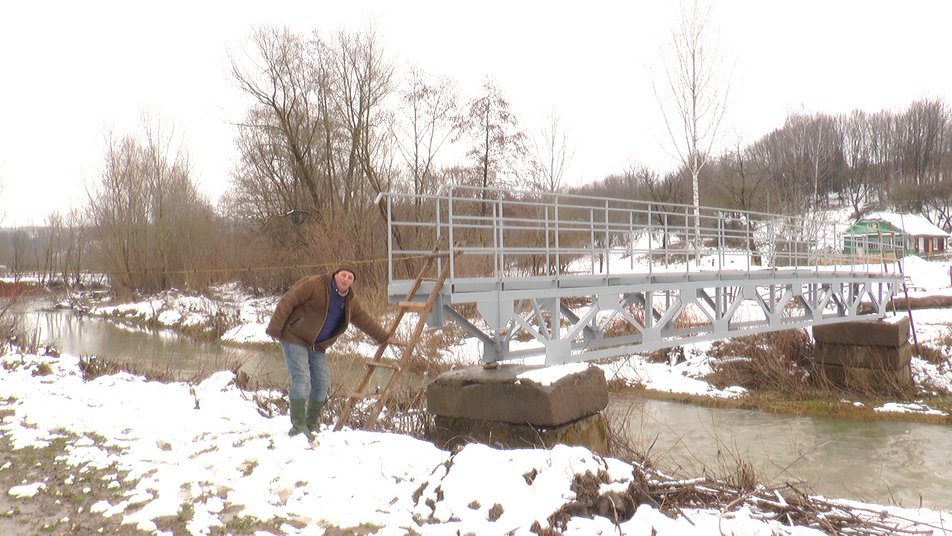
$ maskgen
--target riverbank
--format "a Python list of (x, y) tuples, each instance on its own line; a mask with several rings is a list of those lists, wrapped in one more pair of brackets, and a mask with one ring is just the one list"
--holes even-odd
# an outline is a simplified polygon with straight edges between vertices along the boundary
[[(766, 486), (756, 482), (742, 464), (727, 478), (704, 476), (685, 478), (663, 472), (643, 462), (604, 458), (581, 447), (555, 446), (551, 449), (497, 450), (473, 443), (451, 453), (402, 434), (322, 429), (318, 444), (309, 446), (302, 436), (288, 438), (286, 416), (263, 413), (262, 401), (282, 394), (243, 391), (230, 371), (219, 372), (197, 384), (155, 382), (122, 372), (95, 377), (83, 375), (78, 357), (24, 355), (14, 350), (0, 359), (0, 448), (15, 451), (0, 468), (0, 484), (12, 484), (7, 494), (8, 511), (0, 512), (0, 528), (12, 527), (13, 533), (71, 534), (82, 531), (125, 534), (352, 534), (405, 535), (494, 534), (533, 535), (770, 533), (805, 535), (837, 533), (951, 535), (949, 514), (927, 508), (900, 508), (817, 496), (796, 485)], [(30, 469), (47, 462), (52, 470), (37, 472)], [(36, 505), (57, 505), (48, 511)]]

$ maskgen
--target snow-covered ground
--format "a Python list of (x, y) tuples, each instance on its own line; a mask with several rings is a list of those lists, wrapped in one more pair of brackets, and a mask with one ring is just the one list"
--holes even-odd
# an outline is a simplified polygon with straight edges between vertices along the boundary
[[(223, 524), (224, 514), (296, 520), (305, 528), (286, 523), (280, 530), (287, 534), (324, 534), (324, 527), (353, 527), (364, 523), (379, 527), (376, 534), (501, 534), (528, 535), (534, 523), (548, 528), (547, 518), (576, 497), (570, 486), (576, 474), (605, 472), (602, 493), (626, 488), (634, 475), (631, 464), (597, 455), (582, 447), (557, 446), (548, 450), (496, 450), (472, 444), (456, 452), (443, 451), (424, 441), (394, 434), (346, 430), (320, 432), (318, 446), (310, 447), (302, 437), (287, 437), (287, 416), (263, 417), (249, 395), (236, 388), (232, 372), (218, 372), (196, 387), (181, 383), (162, 384), (124, 373), (82, 381), (76, 356), (52, 357), (9, 353), (0, 368), (0, 409), (6, 409), (0, 429), (19, 448), (47, 445), (53, 439), (68, 433), (67, 460), (78, 474), (87, 466), (104, 468), (116, 464), (130, 490), (118, 500), (97, 504), (96, 511), (147, 531), (159, 533), (155, 519), (176, 515), (187, 503), (195, 510), (188, 531), (202, 535)], [(732, 511), (688, 510), (671, 517), (644, 503), (631, 519), (617, 526), (606, 517), (571, 517), (565, 534), (822, 534), (818, 530), (788, 524), (742, 505)], [(251, 299), (234, 287), (222, 287), (219, 300), (196, 299), (172, 293), (145, 302), (98, 309), (93, 313), (135, 315), (169, 325), (201, 326), (212, 315), (229, 315), (238, 324), (225, 335), (232, 342), (272, 343), (263, 333), (277, 297)], [(743, 396), (743, 388), (715, 389), (702, 379), (711, 370), (706, 343), (684, 347), (685, 360), (673, 365), (649, 362), (636, 355), (602, 367), (608, 376), (652, 389), (719, 396)], [(879, 521), (907, 530), (913, 523), (917, 534), (952, 534), (952, 513), (861, 504), (867, 511), (883, 513)], [(904, 270), (913, 283), (913, 295), (951, 294), (947, 264), (908, 258)], [(913, 311), (919, 342), (934, 341), (949, 334), (950, 312)], [(933, 387), (952, 392), (952, 371), (914, 358), (913, 369), (917, 381), (928, 379)], [(446, 359), (463, 364), (477, 364), (480, 353), (477, 343), (467, 340), (442, 350)], [(44, 482), (25, 482), (6, 492), (18, 498), (44, 492)], [(919, 403), (889, 403), (877, 410), (934, 413), (934, 409)], [(545, 381), (579, 367), (568, 364), (526, 381)]]
[[(557, 446), (547, 450), (496, 450), (474, 443), (452, 453), (408, 436), (364, 431), (321, 431), (318, 445), (311, 447), (302, 436), (287, 437), (287, 417), (263, 417), (250, 397), (235, 386), (233, 372), (219, 372), (197, 385), (151, 382), (124, 372), (84, 382), (78, 370), (78, 358), (12, 354), (4, 357), (0, 383), (0, 409), (6, 410), (0, 428), (16, 449), (45, 446), (58, 437), (68, 437), (65, 460), (78, 476), (88, 467), (108, 468), (115, 464), (114, 488), (129, 488), (118, 499), (94, 504), (93, 511), (143, 530), (160, 534), (156, 519), (177, 515), (187, 506), (193, 513), (188, 525), (189, 534), (208, 534), (213, 527), (222, 527), (226, 508), (232, 516), (294, 520), (279, 529), (284, 534), (325, 534), (325, 527), (377, 526), (376, 534), (473, 535), (531, 535), (534, 523), (546, 529), (549, 517), (577, 497), (571, 486), (575, 475), (601, 475), (600, 493), (626, 490), (635, 473), (628, 463), (599, 456), (582, 447)], [(728, 511), (687, 509), (672, 517), (647, 504), (641, 504), (632, 518), (617, 525), (607, 517), (570, 517), (563, 533), (572, 535), (817, 534), (824, 533), (761, 514), (747, 505)], [(952, 515), (928, 509), (901, 509), (843, 501), (844, 506), (863, 508), (878, 524), (925, 534), (952, 534)], [(25, 482), (5, 491), (12, 497), (28, 497), (45, 491), (44, 481)], [(560, 369), (575, 370), (579, 365), (568, 365), (548, 370), (535, 381), (548, 382)], [(0, 471), (15, 470), (8, 461)]]

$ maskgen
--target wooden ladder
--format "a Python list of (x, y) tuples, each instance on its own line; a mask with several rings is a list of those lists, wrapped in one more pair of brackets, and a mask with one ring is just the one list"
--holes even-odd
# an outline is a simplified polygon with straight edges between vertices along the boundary
[[(380, 344), (372, 360), (364, 363), (365, 370), (353, 391), (348, 397), (334, 430), (339, 431), (346, 425), (356, 405), (360, 400), (375, 399), (369, 415), (363, 424), (363, 429), (372, 430), (381, 411), (395, 388), (404, 369), (410, 362), (413, 353), (426, 326), (426, 321), (450, 272), (449, 251), (440, 250), (441, 240), (430, 254), (425, 255), (423, 265), (406, 296), (405, 300), (398, 303), (397, 312), (387, 329), (388, 338), (394, 335), (405, 315), (412, 312), (420, 314), (417, 323), (403, 350), (402, 356), (397, 363), (381, 360), (388, 343)], [(367, 388), (374, 373), (379, 368), (391, 370), (391, 376), (381, 391), (368, 393)], [(423, 281), (433, 280), (433, 287), (425, 301), (413, 301)], [(437, 258), (446, 258), (438, 276), (434, 279), (426, 277)]]

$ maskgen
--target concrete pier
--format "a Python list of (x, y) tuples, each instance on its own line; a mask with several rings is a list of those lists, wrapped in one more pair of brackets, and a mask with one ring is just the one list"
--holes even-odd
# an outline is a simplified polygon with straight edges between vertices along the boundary
[(835, 386), (859, 393), (891, 394), (900, 392), (912, 385), (910, 362), (914, 347), (909, 342), (909, 318), (905, 315), (889, 317), (879, 321), (848, 322), (812, 327), (815, 342), (814, 357), (817, 363), (817, 373), (821, 374)]
[(573, 367), (575, 371), (556, 377), (554, 382), (542, 367), (503, 364), (494, 369), (472, 367), (442, 374), (427, 387), (427, 408), (436, 418), (429, 438), (442, 448), (451, 448), (459, 444), (474, 441), (501, 448), (546, 448), (558, 444), (582, 445), (600, 453), (607, 452), (607, 427), (602, 411), (608, 404), (607, 385), (602, 371), (596, 367), (581, 365)]

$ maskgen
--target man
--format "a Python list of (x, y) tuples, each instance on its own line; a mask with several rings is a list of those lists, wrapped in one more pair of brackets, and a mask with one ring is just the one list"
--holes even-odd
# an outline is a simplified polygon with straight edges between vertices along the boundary
[(327, 360), (326, 352), (352, 323), (380, 344), (402, 344), (393, 337), (388, 337), (387, 331), (361, 307), (355, 296), (353, 285), (356, 279), (356, 270), (352, 264), (343, 263), (334, 272), (302, 278), (283, 295), (277, 305), (265, 333), (280, 341), (290, 377), (289, 399), (291, 426), (289, 436), (304, 434), (310, 442), (318, 430), (319, 414), (326, 400), (331, 378)]

